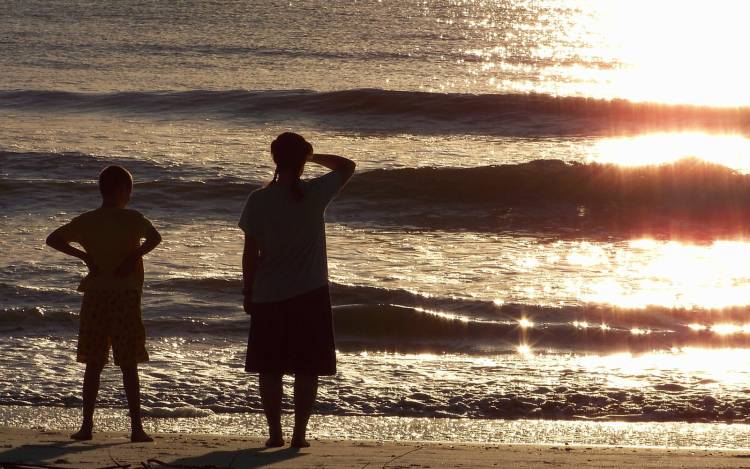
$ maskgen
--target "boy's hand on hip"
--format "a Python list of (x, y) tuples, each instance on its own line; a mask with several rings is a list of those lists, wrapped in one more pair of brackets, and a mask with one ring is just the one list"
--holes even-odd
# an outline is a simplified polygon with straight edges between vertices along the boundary
[(252, 299), (251, 295), (246, 294), (244, 297), (243, 306), (244, 310), (248, 315), (252, 315)]
[(94, 276), (98, 274), (99, 273), (99, 269), (93, 261), (93, 260), (90, 255), (86, 254), (84, 258), (82, 259), (85, 263), (89, 271), (89, 276)]

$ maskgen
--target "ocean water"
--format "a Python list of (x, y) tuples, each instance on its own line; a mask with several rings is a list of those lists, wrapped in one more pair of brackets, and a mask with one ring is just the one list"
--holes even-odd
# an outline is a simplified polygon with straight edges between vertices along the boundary
[[(136, 178), (132, 207), (144, 212), (161, 231), (165, 242), (147, 258), (143, 307), (152, 361), (142, 367), (143, 399), (149, 417), (202, 417), (260, 412), (256, 378), (242, 372), (248, 320), (242, 311), (240, 292), (242, 235), (235, 225), (247, 194), (272, 176), (269, 142), (285, 129), (303, 133), (319, 152), (342, 154), (358, 161), (358, 173), (327, 213), (328, 248), (340, 365), (338, 375), (324, 380), (317, 410), (323, 415), (484, 419), (583, 419), (617, 421), (749, 422), (750, 416), (750, 211), (750, 95), (739, 49), (747, 6), (739, 2), (660, 3), (569, 0), (523, 1), (351, 1), (217, 2), (4, 2), (0, 8), (0, 225), (0, 405), (79, 407), (82, 369), (74, 360), (79, 295), (74, 291), (84, 267), (43, 246), (50, 230), (99, 203), (95, 179), (105, 164), (125, 164)], [(104, 407), (124, 406), (117, 372), (107, 372), (99, 399)], [(681, 22), (670, 21), (679, 3)]]

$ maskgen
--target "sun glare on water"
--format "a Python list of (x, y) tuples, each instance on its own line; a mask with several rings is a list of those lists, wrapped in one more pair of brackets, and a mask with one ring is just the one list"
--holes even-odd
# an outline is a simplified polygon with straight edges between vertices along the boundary
[[(484, 32), (483, 39), (466, 51), (476, 75), (487, 76), (488, 84), (503, 92), (535, 92), (557, 95), (628, 99), (632, 101), (731, 107), (750, 105), (750, 68), (745, 66), (744, 51), (750, 2), (738, 0), (717, 0), (710, 2), (674, 0), (518, 0), (511, 2), (517, 10), (525, 13), (506, 26), (507, 10), (482, 0), (455, 0), (467, 17), (461, 26), (466, 29)], [(520, 53), (528, 56), (535, 66), (513, 60)], [(528, 77), (527, 81), (513, 78), (515, 74)]]
[(622, 386), (624, 379), (630, 378), (631, 387), (638, 387), (653, 384), (653, 378), (660, 375), (666, 370), (673, 370), (678, 372), (699, 375), (706, 381), (714, 381), (717, 386), (724, 384), (741, 384), (747, 380), (746, 364), (750, 358), (750, 350), (738, 349), (721, 349), (711, 350), (687, 347), (676, 350), (635, 355), (630, 353), (622, 353), (605, 356), (585, 356), (579, 359), (584, 368), (592, 371), (598, 369), (608, 370), (610, 376), (617, 381), (616, 386)]
[[(673, 241), (635, 240), (630, 242), (631, 253), (617, 258), (612, 277), (589, 285), (583, 295), (586, 301), (609, 304), (627, 308), (642, 308), (650, 306), (659, 306), (675, 308), (723, 308), (748, 304), (750, 300), (750, 244), (738, 241), (717, 241), (709, 245), (695, 245)], [(744, 332), (746, 326), (717, 326), (710, 329), (717, 334)], [(696, 324), (693, 328), (697, 331), (702, 330), (702, 326)]]
[[(628, 1), (608, 0), (586, 0), (572, 3), (581, 7), (577, 11), (583, 16), (570, 33), (579, 35), (589, 42), (588, 53), (622, 65), (607, 73), (593, 76), (598, 81), (607, 83), (608, 97), (619, 97), (637, 101), (648, 101), (718, 106), (750, 105), (750, 70), (745, 64), (743, 46), (746, 42), (747, 19), (750, 15), (750, 2), (731, 0), (719, 0), (709, 3), (678, 0), (632, 0)], [(588, 68), (570, 68), (570, 74), (574, 76), (578, 73), (582, 82), (588, 79), (592, 71)]]
[(603, 163), (613, 163), (623, 166), (638, 166), (671, 163), (684, 158), (693, 157), (730, 168), (743, 173), (750, 173), (750, 140), (739, 135), (729, 134), (711, 134), (696, 132), (686, 132), (682, 133), (658, 133), (627, 137), (612, 138), (599, 140), (589, 153), (589, 161)]

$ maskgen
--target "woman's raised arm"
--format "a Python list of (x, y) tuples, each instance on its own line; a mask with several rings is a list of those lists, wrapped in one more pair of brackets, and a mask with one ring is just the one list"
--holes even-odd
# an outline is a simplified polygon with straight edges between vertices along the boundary
[(347, 158), (330, 154), (316, 154), (318, 153), (312, 155), (309, 161), (320, 165), (332, 170), (340, 173), (344, 184), (351, 178), (355, 170), (356, 164), (355, 162)]

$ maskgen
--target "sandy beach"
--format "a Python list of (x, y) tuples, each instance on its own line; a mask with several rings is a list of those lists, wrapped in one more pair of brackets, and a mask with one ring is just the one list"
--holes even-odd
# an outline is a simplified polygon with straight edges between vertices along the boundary
[(125, 433), (98, 433), (92, 442), (72, 442), (65, 431), (40, 431), (5, 427), (0, 430), (0, 468), (9, 463), (41, 464), (62, 468), (139, 467), (142, 462), (155, 467), (205, 467), (214, 468), (281, 467), (290, 468), (323, 467), (342, 468), (361, 467), (417, 468), (460, 467), (533, 468), (537, 467), (588, 468), (616, 467), (667, 468), (750, 468), (750, 451), (739, 451), (686, 449), (663, 449), (605, 446), (549, 445), (478, 445), (443, 442), (407, 442), (326, 440), (314, 441), (311, 448), (296, 451), (289, 448), (265, 449), (261, 439), (212, 435), (165, 433), (155, 435), (155, 443), (130, 444)]

